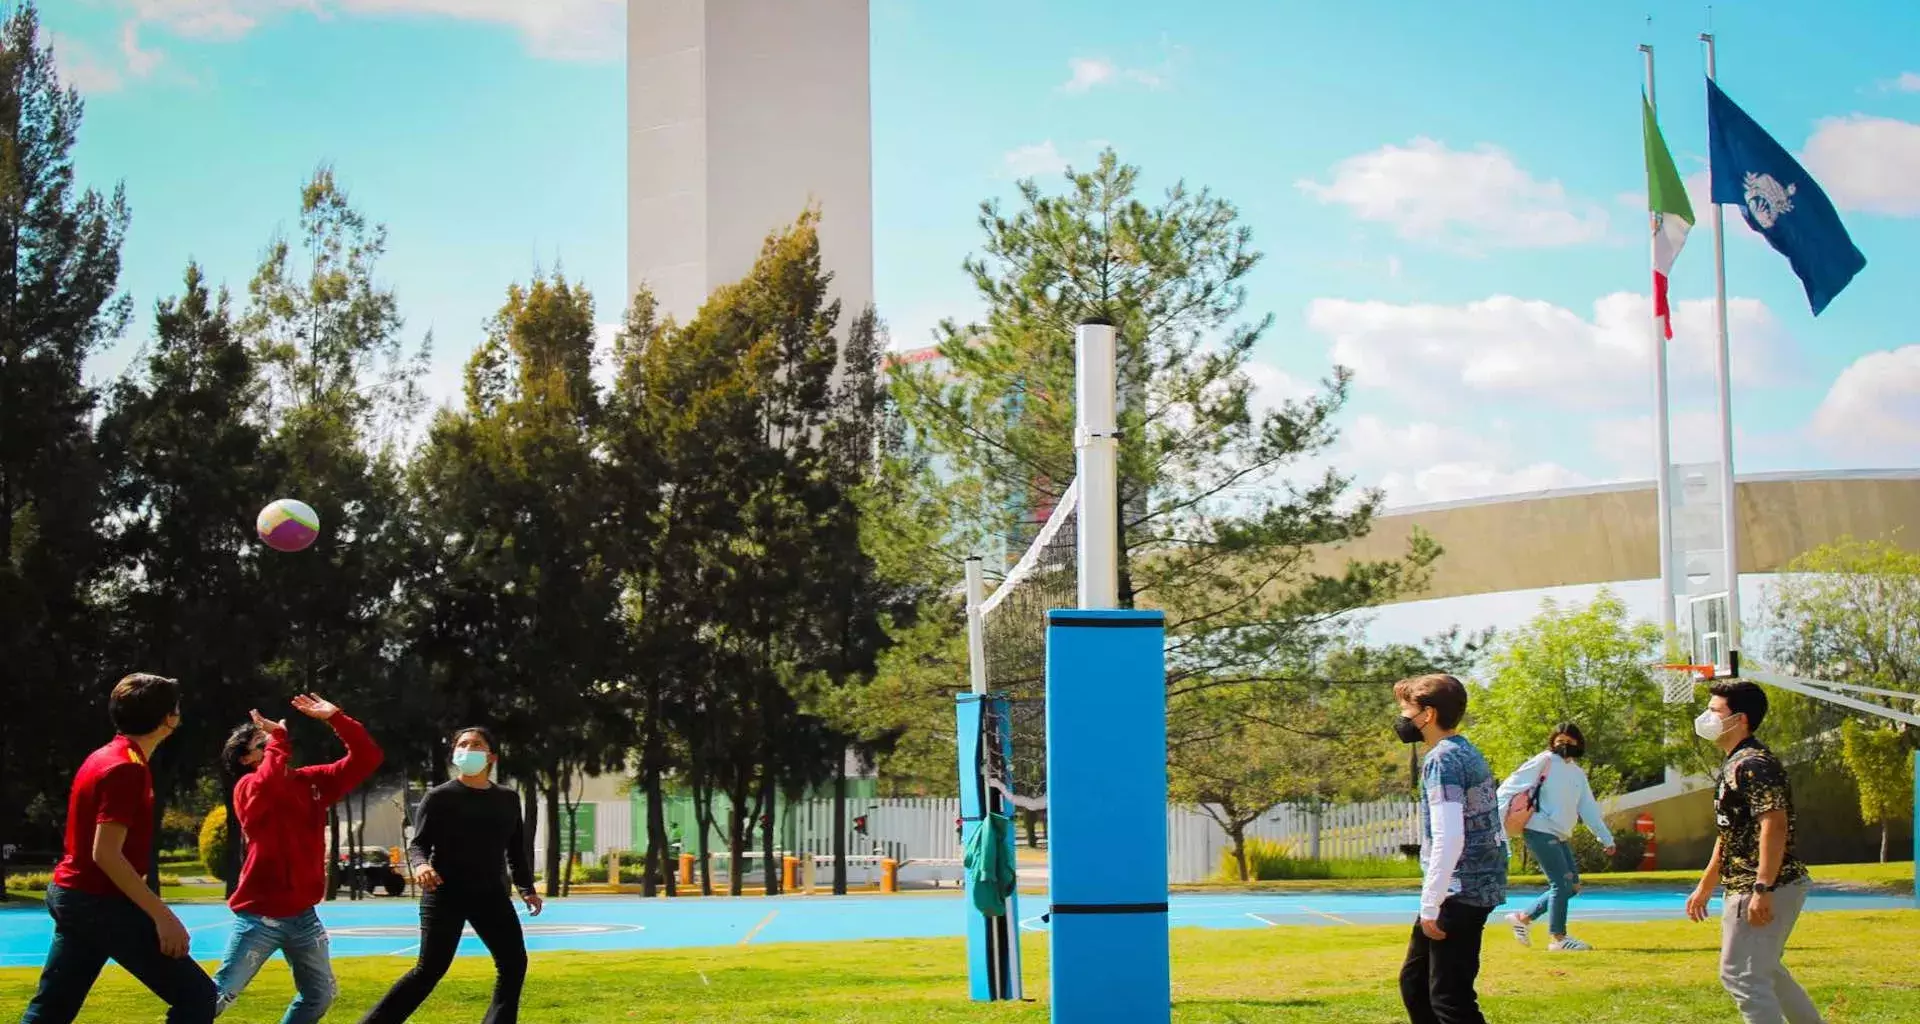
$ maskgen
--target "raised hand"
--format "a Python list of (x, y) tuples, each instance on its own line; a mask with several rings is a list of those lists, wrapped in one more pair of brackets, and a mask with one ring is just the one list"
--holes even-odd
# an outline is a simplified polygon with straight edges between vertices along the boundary
[(276, 721), (267, 719), (260, 714), (258, 709), (250, 710), (251, 720), (255, 726), (270, 733), (285, 733), (287, 728), (284, 720)]
[(337, 706), (315, 694), (300, 694), (292, 699), (292, 706), (299, 712), (311, 718), (324, 721), (334, 716), (340, 710)]

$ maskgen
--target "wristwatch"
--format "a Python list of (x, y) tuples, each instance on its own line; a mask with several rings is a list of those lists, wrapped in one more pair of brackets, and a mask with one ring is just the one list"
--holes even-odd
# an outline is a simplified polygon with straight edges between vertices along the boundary
[(1770, 893), (1776, 891), (1777, 886), (1773, 884), (1763, 883), (1756, 881), (1753, 887), (1753, 891), (1757, 894), (1764, 893)]

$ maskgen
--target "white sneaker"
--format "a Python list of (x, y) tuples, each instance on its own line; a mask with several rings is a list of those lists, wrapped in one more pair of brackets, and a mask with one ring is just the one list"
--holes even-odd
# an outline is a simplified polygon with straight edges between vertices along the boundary
[(1552, 942), (1548, 947), (1548, 951), (1565, 952), (1576, 952), (1591, 951), (1594, 947), (1578, 939), (1569, 936)]
[(1531, 921), (1516, 913), (1511, 913), (1506, 915), (1505, 919), (1510, 926), (1516, 939), (1522, 946), (1531, 947), (1530, 933)]

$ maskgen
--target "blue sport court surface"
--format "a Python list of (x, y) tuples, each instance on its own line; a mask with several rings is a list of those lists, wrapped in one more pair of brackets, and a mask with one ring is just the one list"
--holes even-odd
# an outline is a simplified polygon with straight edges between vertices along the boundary
[[(530, 952), (611, 951), (902, 938), (956, 938), (963, 935), (967, 904), (958, 895), (929, 895), (653, 900), (616, 896), (552, 900), (539, 918), (521, 917)], [(1181, 894), (1170, 897), (1170, 926), (1216, 929), (1256, 929), (1289, 925), (1346, 926), (1411, 922), (1417, 903), (1412, 893), (1328, 893), (1273, 894)], [(411, 900), (373, 900), (324, 904), (319, 911), (330, 932), (333, 956), (412, 956), (418, 951), (417, 906)], [(1573, 903), (1575, 920), (1631, 921), (1682, 918), (1684, 891), (1624, 890), (1583, 895)], [(41, 965), (53, 927), (43, 908), (37, 906), (0, 909), (0, 967)], [(193, 956), (212, 962), (223, 954), (233, 916), (223, 905), (178, 905), (174, 909), (191, 933)], [(1809, 901), (1809, 911), (1906, 909), (1915, 906), (1911, 898), (1817, 890)], [(1022, 896), (1022, 927), (1029, 931), (1046, 931), (1044, 896)], [(461, 955), (485, 955), (484, 947), (469, 933), (460, 948)], [(1530, 890), (1516, 893), (1503, 910), (1513, 910), (1537, 895)]]

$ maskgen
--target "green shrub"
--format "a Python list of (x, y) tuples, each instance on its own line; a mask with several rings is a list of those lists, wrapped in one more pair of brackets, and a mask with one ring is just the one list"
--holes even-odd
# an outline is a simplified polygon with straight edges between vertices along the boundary
[[(35, 892), (44, 892), (52, 882), (52, 872), (11, 873), (6, 877), (5, 888), (12, 891)], [(163, 872), (160, 876), (160, 882), (163, 887), (174, 887), (182, 884), (180, 876)]]
[(1644, 836), (1627, 828), (1615, 833), (1616, 853), (1612, 858), (1608, 858), (1596, 837), (1583, 826), (1576, 828), (1572, 842), (1578, 867), (1582, 874), (1613, 872), (1628, 872), (1638, 870), (1646, 848), (1646, 841)]
[[(1646, 848), (1646, 837), (1628, 828), (1615, 832), (1616, 854), (1609, 859), (1598, 840), (1584, 825), (1576, 826), (1572, 841), (1577, 869), (1582, 875), (1638, 871)], [(1512, 843), (1513, 857), (1510, 863), (1510, 874), (1538, 875), (1542, 871), (1522, 840), (1516, 837)]]
[(232, 839), (225, 806), (216, 806), (206, 816), (201, 826), (199, 836), (199, 851), (201, 862), (211, 876), (223, 882), (235, 881), (227, 869), (229, 849)]
[[(1414, 878), (1421, 876), (1418, 860), (1402, 857), (1333, 859), (1312, 859), (1295, 856), (1293, 846), (1276, 841), (1251, 836), (1245, 843), (1249, 876), (1255, 881), (1294, 880), (1352, 880)], [(1219, 876), (1227, 880), (1239, 880), (1238, 864), (1230, 848), (1222, 854)]]

